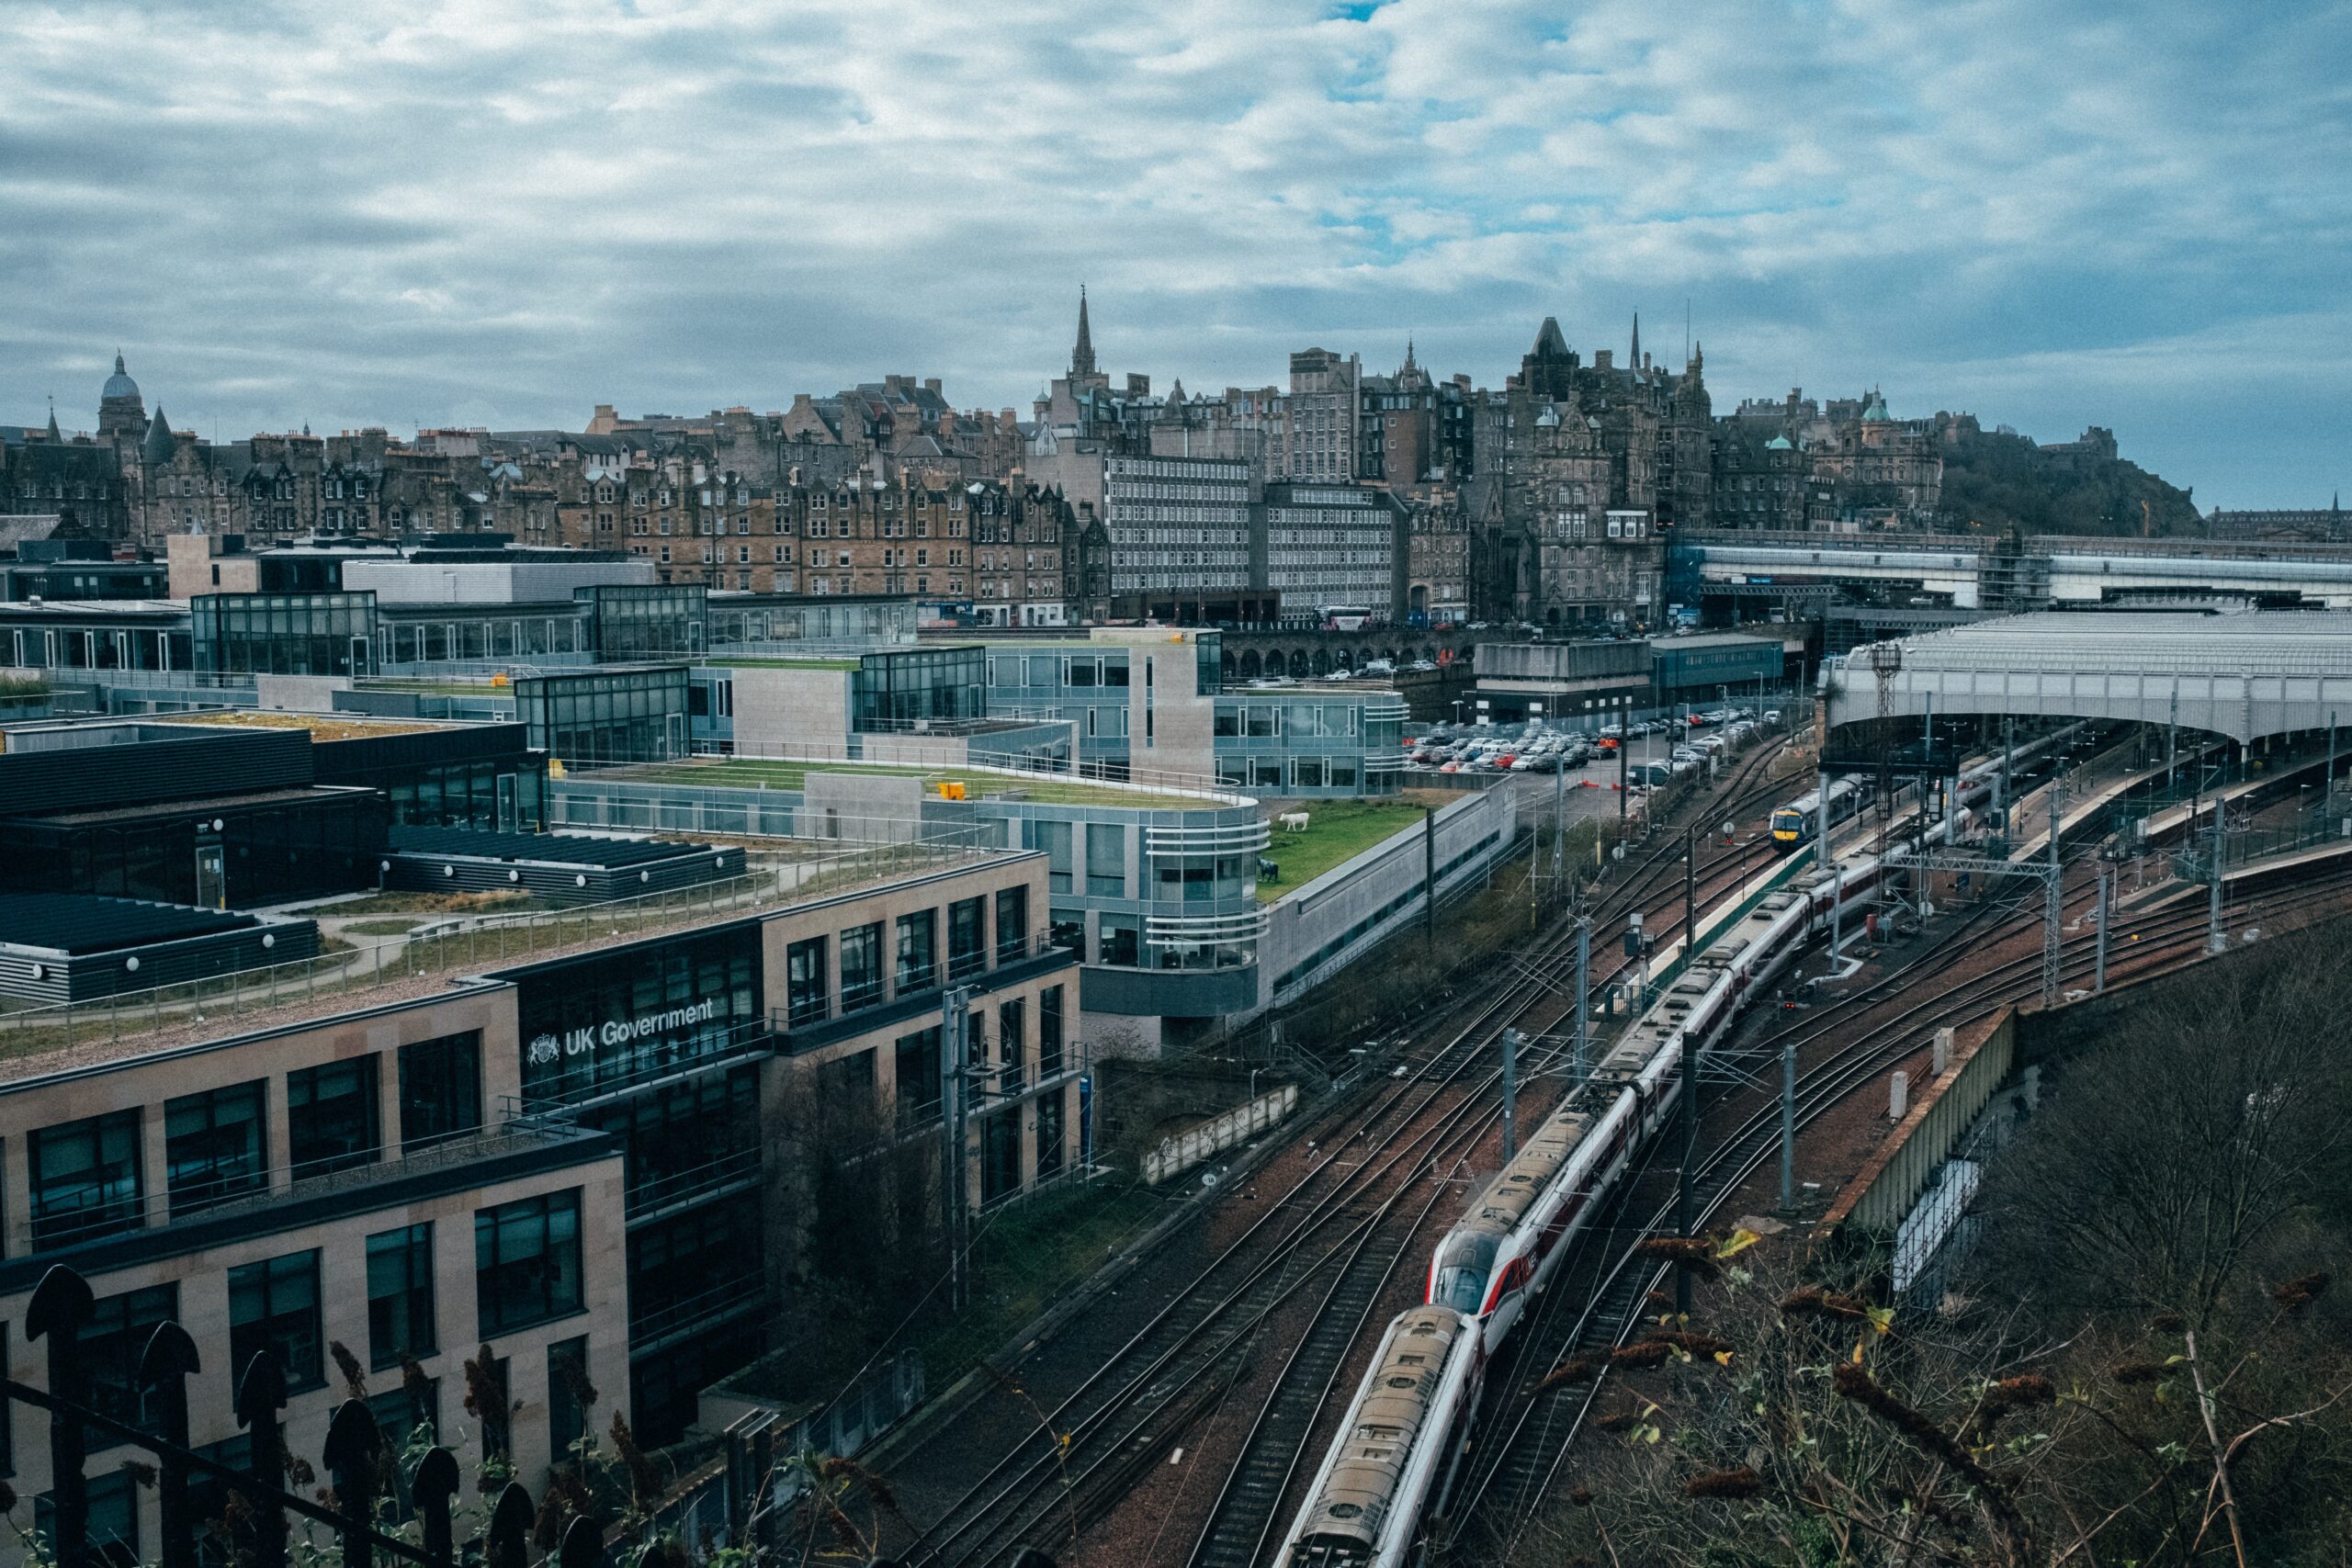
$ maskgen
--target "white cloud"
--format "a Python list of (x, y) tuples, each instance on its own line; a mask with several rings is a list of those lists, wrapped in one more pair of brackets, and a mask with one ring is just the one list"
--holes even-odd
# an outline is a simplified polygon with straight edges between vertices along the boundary
[[(0, 9), (0, 265), (17, 306), (0, 323), (0, 418), (98, 377), (119, 340), (155, 401), (238, 429), (446, 419), (470, 406), (528, 423), (579, 423), (595, 400), (673, 410), (785, 400), (897, 369), (939, 374), (966, 404), (1021, 404), (1065, 357), (1075, 284), (1093, 286), (1097, 345), (1111, 361), (1202, 386), (1279, 380), (1286, 350), (1314, 341), (1391, 358), (1412, 332), (1427, 364), (1498, 382), (1550, 312), (1577, 342), (1618, 344), (1636, 307), (1662, 324), (1690, 299), (1720, 404), (1794, 383), (1883, 383), (1915, 406), (2000, 396), (1983, 414), (2061, 434), (2098, 420), (2159, 470), (2287, 502), (2335, 484), (2345, 404), (2296, 423), (2290, 450), (2265, 449), (2276, 422), (2211, 395), (2210, 367), (2256, 363), (2336, 307), (2352, 207), (2339, 157), (2347, 115), (2332, 67), (2352, 51), (2352, 22), (2335, 6), (2279, 6), (2262, 27), (2186, 3), (2115, 12), (2077, 0), (1975, 0), (1927, 9), (1847, 0), (1597, 0), (1571, 10), (1527, 0), (1396, 0), (1355, 22), (1307, 0), (1066, 6), (860, 0), (367, 0), (268, 10), (158, 2)], [(2270, 400), (2327, 398), (2338, 373), (2290, 352), (2270, 367)]]

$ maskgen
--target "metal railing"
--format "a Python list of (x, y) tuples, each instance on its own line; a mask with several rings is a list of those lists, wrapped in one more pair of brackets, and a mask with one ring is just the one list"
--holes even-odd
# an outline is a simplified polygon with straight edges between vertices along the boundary
[(197, 1189), (133, 1193), (44, 1213), (45, 1189), (33, 1194), (29, 1221), (34, 1250), (40, 1252), (124, 1232), (150, 1230), (179, 1222), (215, 1219), (257, 1211), (292, 1197), (304, 1198), (353, 1190), (558, 1143), (599, 1135), (569, 1123), (540, 1117), (516, 1118), (405, 1149), (377, 1146), (286, 1167), (256, 1167), (216, 1172)]
[(949, 957), (944, 967), (921, 971), (926, 981), (921, 986), (896, 985), (886, 994), (879, 986), (861, 990), (855, 1000), (846, 994), (837, 998), (830, 991), (808, 994), (772, 1013), (768, 1025), (775, 1034), (789, 1036), (790, 1032), (855, 1018), (860, 1013), (915, 997), (938, 995), (943, 983), (951, 984), (988, 974), (991, 969), (1070, 949), (1048, 933), (1039, 932)]
[(844, 852), (798, 860), (698, 886), (550, 910), (475, 915), (437, 921), (401, 937), (311, 958), (231, 971), (185, 983), (79, 1001), (0, 1010), (0, 1055), (19, 1055), (187, 1025), (219, 1024), (286, 1007), (311, 1008), (320, 1002), (361, 1003), (369, 992), (431, 976), (465, 973), (557, 956), (571, 951), (798, 903), (879, 882), (985, 861), (1005, 851), (914, 839), (856, 843)]
[[(6, 1401), (47, 1413), (51, 1489), (46, 1514), (47, 1555), (71, 1568), (105, 1562), (118, 1543), (93, 1541), (87, 1463), (91, 1434), (143, 1450), (153, 1461), (162, 1526), (162, 1568), (198, 1568), (200, 1543), (220, 1534), (233, 1540), (240, 1568), (288, 1568), (293, 1521), (325, 1529), (345, 1568), (368, 1568), (379, 1559), (446, 1568), (477, 1558), (490, 1568), (526, 1568), (538, 1509), (520, 1483), (508, 1482), (484, 1514), (480, 1532), (459, 1540), (456, 1506), (463, 1475), (455, 1452), (435, 1443), (405, 1475), (366, 1400), (353, 1396), (335, 1408), (318, 1458), (333, 1486), (307, 1498), (285, 1484), (295, 1467), (310, 1468), (288, 1450), (282, 1413), (288, 1398), (285, 1371), (270, 1350), (257, 1352), (238, 1372), (232, 1409), (246, 1434), (248, 1458), (242, 1468), (212, 1458), (192, 1447), (188, 1378), (201, 1370), (198, 1345), (182, 1325), (169, 1319), (154, 1326), (138, 1357), (132, 1393), (155, 1416), (156, 1432), (143, 1430), (101, 1411), (90, 1401), (93, 1371), (81, 1336), (95, 1317), (96, 1301), (88, 1281), (71, 1269), (54, 1267), (40, 1281), (25, 1312), (24, 1333), (46, 1350), (46, 1388), (7, 1378), (0, 1382)], [(594, 1568), (605, 1556), (602, 1533), (590, 1519), (574, 1516), (552, 1558), (567, 1568)], [(392, 1528), (378, 1499), (413, 1508), (413, 1524)], [(209, 1515), (198, 1484), (243, 1503)], [(316, 1542), (300, 1543), (306, 1562), (316, 1553)], [(659, 1564), (659, 1547), (638, 1568)]]
[[(966, 761), (940, 764), (869, 761), (849, 754), (854, 736), (838, 744), (739, 744), (725, 756), (750, 761), (840, 764), (852, 769), (883, 769), (933, 773), (966, 770), (1009, 777), (1098, 785), (1113, 791), (1193, 794), (1214, 797), (1221, 804), (1248, 804), (1230, 795), (1228, 787), (1213, 773), (1136, 766), (1124, 762), (1040, 757), (1016, 752), (993, 752), (968, 747)], [(915, 731), (890, 734), (887, 739), (921, 739)], [(707, 750), (695, 755), (716, 757), (721, 754)]]

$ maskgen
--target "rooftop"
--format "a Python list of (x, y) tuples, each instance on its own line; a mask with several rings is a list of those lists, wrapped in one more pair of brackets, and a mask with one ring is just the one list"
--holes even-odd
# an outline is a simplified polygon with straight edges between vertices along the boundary
[(842, 846), (809, 840), (823, 853), (754, 869), (739, 877), (694, 888), (556, 909), (495, 912), (438, 922), (415, 935), (392, 937), (303, 960), (74, 1004), (11, 1006), (0, 998), (0, 1084), (312, 1025), (325, 1020), (490, 983), (481, 976), (521, 964), (576, 956), (630, 941), (746, 919), (893, 882), (962, 870), (1028, 852), (906, 843)]
[(390, 847), (396, 852), (518, 861), (541, 864), (611, 869), (649, 864), (708, 852), (710, 846), (701, 842), (604, 837), (585, 834), (500, 832), (466, 828), (396, 827), (390, 830)]
[(254, 927), (259, 923), (251, 915), (130, 899), (62, 894), (0, 893), (0, 943), (78, 955), (101, 953)]
[(739, 758), (701, 758), (674, 763), (640, 764), (600, 771), (593, 777), (616, 782), (673, 783), (710, 787), (800, 791), (809, 773), (920, 779), (925, 795), (935, 795), (941, 783), (961, 783), (968, 798), (988, 798), (1014, 793), (1038, 804), (1120, 807), (1142, 809), (1213, 809), (1236, 801), (1156, 791), (1145, 787), (993, 771), (986, 768), (960, 769), (824, 761), (775, 761)]
[[(1263, 855), (1280, 866), (1279, 882), (1259, 881), (1257, 895), (1261, 902), (1272, 904), (1307, 883), (1399, 833), (1421, 826), (1424, 807), (1411, 800), (1313, 799), (1266, 802), (1272, 838)], [(1281, 825), (1280, 816), (1303, 813), (1308, 819), (1306, 829), (1294, 831)]]
[(359, 715), (316, 714), (266, 710), (240, 709), (162, 716), (153, 722), (173, 725), (199, 725), (229, 728), (309, 731), (314, 740), (322, 742), (440, 730), (451, 728), (448, 724), (432, 721), (376, 718)]

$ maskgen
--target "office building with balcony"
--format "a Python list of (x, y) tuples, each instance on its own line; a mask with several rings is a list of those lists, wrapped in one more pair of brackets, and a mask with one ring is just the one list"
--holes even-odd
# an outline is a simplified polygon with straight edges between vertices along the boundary
[[(131, 1375), (149, 1330), (171, 1317), (195, 1337), (202, 1371), (191, 1383), (191, 1439), (227, 1463), (243, 1462), (231, 1394), (255, 1351), (269, 1348), (287, 1372), (288, 1446), (316, 1454), (355, 1360), (362, 1390), (395, 1445), (427, 1423), (467, 1469), (499, 1453), (535, 1493), (573, 1440), (625, 1414), (648, 1447), (678, 1438), (696, 1418), (700, 1390), (760, 1352), (797, 1274), (817, 1165), (908, 1146), (938, 1163), (949, 1083), (962, 1087), (964, 1191), (983, 1211), (1080, 1169), (1090, 1156), (1091, 1081), (1077, 1024), (1077, 957), (1048, 940), (1046, 856), (903, 848), (888, 856), (758, 865), (697, 902), (659, 897), (576, 914), (520, 912), (408, 944), (397, 963), (340, 952), (187, 986), (0, 1013), (0, 1351), (8, 1374), (40, 1385), (41, 1357), (25, 1339), (28, 1297), (51, 1264), (68, 1264), (91, 1281), (98, 1309), (85, 1335), (102, 1408), (146, 1424)], [(136, 1555), (152, 1554), (160, 1520), (152, 1493), (119, 1481), (119, 1455), (96, 1439), (87, 1474), (105, 1531)], [(14, 1453), (17, 1485), (36, 1499), (50, 1488), (45, 1454)]]

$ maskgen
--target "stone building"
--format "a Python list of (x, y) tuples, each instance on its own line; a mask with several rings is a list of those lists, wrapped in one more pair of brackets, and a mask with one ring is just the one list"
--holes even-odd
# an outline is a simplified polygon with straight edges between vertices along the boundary
[(1406, 545), (1400, 615), (1407, 625), (1439, 626), (1470, 619), (1471, 551), (1469, 520), (1462, 487), (1432, 484), (1398, 498), (1405, 510)]
[(1418, 363), (1409, 339), (1405, 362), (1392, 377), (1366, 377), (1362, 383), (1357, 464), (1361, 478), (1396, 491), (1427, 482), (1461, 484), (1473, 474), (1474, 393), (1466, 374), (1442, 382), (1434, 380)]
[(1648, 623), (1660, 613), (1664, 533), (1708, 518), (1712, 492), (1711, 420), (1699, 353), (1676, 375), (1641, 356), (1636, 322), (1632, 365), (1621, 369), (1610, 349), (1596, 350), (1589, 366), (1566, 343), (1555, 320), (1547, 318), (1516, 377), (1478, 402), (1475, 423), (1477, 472), (1467, 490), (1473, 536), (1473, 602), (1482, 617), (1563, 625), (1583, 622)]

